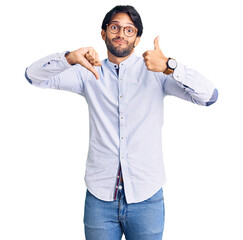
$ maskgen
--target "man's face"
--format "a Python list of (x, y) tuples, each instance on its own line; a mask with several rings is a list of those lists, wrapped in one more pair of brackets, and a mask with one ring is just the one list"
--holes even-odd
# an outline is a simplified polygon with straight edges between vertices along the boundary
[[(134, 47), (138, 44), (140, 37), (136, 37), (137, 34), (131, 37), (126, 36), (124, 33), (124, 28), (121, 28), (119, 32), (117, 33), (112, 33), (108, 30), (108, 26), (106, 31), (102, 30), (102, 37), (106, 44), (107, 48), (111, 54), (112, 54), (117, 57), (125, 57), (129, 55), (134, 51)], [(112, 19), (110, 23), (115, 23), (119, 25), (124, 27), (129, 26), (135, 27), (135, 26), (132, 21), (128, 14), (124, 13), (117, 13)]]

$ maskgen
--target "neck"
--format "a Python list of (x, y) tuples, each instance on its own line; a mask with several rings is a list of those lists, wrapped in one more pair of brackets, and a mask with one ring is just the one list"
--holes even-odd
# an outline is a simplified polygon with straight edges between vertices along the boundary
[(125, 60), (130, 56), (133, 54), (134, 50), (134, 48), (132, 51), (128, 56), (124, 57), (118, 57), (112, 54), (112, 52), (111, 54), (109, 50), (107, 50), (108, 56), (109, 61), (113, 63), (118, 65)]

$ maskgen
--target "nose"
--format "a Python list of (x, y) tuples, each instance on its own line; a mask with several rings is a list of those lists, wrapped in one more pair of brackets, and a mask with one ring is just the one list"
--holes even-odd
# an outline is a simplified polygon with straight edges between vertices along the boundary
[(121, 27), (117, 34), (116, 35), (124, 38), (125, 36), (124, 31), (124, 27)]

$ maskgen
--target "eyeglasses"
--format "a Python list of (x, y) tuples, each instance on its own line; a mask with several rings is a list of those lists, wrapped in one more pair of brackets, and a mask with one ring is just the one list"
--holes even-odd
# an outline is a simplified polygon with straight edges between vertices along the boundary
[(134, 27), (130, 26), (126, 26), (124, 27), (119, 25), (115, 23), (110, 23), (112, 24), (106, 24), (108, 28), (108, 29), (111, 33), (115, 34), (119, 32), (122, 27), (124, 32), (124, 33), (127, 37), (131, 37), (135, 35), (137, 31), (138, 30)]

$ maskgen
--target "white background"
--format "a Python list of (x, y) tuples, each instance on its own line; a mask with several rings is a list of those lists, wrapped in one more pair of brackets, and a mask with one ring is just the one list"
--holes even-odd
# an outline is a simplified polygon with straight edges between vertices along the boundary
[(89, 136), (88, 109), (85, 99), (77, 94), (50, 89), (40, 89), (29, 84), (24, 76), (25, 68), (35, 61), (49, 54), (67, 50), (71, 51), (81, 47), (92, 46), (97, 50), (101, 59), (107, 58), (106, 47), (100, 35), (102, 21), (106, 13), (117, 4), (129, 4), (134, 6), (141, 15), (144, 26), (144, 33), (136, 50), (137, 56), (154, 47), (153, 43), (155, 36), (160, 35), (160, 47), (166, 56), (173, 57), (182, 63), (196, 69), (213, 82), (219, 91), (218, 101), (210, 107), (202, 107), (174, 97), (166, 97), (165, 102), (165, 120), (163, 128), (163, 148), (167, 179), (164, 189), (165, 207), (165, 227), (163, 240), (183, 239), (188, 240), (243, 239), (242, 226), (243, 207), (242, 140), (243, 133), (242, 122), (242, 53), (242, 11), (239, 1), (206, 0), (202, 1), (189, 0), (159, 1), (90, 1), (72, 0), (66, 1), (50, 0), (34, 1), (26, 0), (1, 2), (1, 40), (0, 134), (0, 240), (24, 239), (29, 240), (50, 240), (85, 239), (83, 223), (84, 204), (86, 188), (84, 178)]

